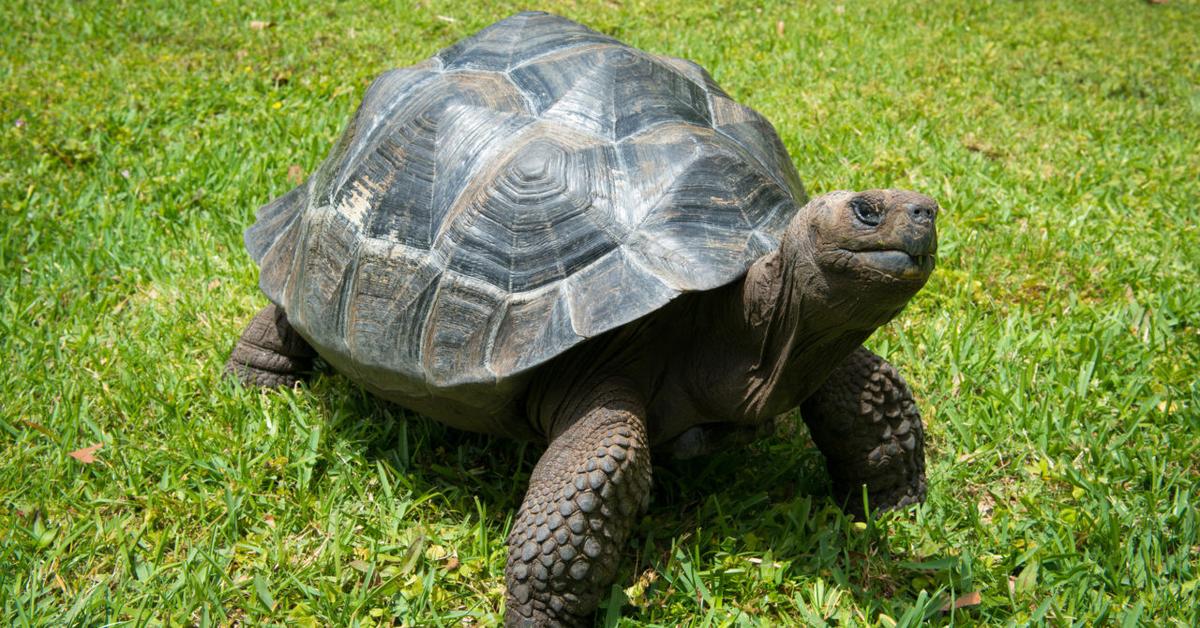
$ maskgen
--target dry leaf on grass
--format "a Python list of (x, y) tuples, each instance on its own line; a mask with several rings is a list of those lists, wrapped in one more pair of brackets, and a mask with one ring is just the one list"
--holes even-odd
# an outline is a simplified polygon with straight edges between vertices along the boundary
[(301, 166), (297, 164), (293, 164), (288, 167), (287, 174), (287, 180), (294, 185), (298, 185), (304, 182), (304, 172)]
[(90, 446), (73, 451), (68, 454), (71, 457), (85, 464), (91, 464), (97, 461), (95, 454), (98, 450), (102, 448), (102, 443), (97, 443)]
[(21, 423), (28, 427), (37, 431), (45, 435), (53, 440), (58, 440), (54, 433), (44, 426), (34, 421), (28, 419), (22, 418)]
[(973, 591), (959, 597), (952, 602), (948, 602), (941, 607), (941, 612), (948, 612), (953, 609), (958, 609), (977, 606), (981, 604), (981, 595), (979, 591)]
[(273, 26), (273, 23), (269, 21), (253, 20), (249, 24), (250, 28), (254, 30), (264, 30)]

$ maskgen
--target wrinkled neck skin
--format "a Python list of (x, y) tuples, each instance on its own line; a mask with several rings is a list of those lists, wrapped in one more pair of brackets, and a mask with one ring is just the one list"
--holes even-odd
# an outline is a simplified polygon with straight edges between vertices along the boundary
[(758, 260), (737, 287), (740, 298), (730, 299), (730, 307), (724, 317), (725, 332), (738, 339), (738, 351), (744, 360), (744, 369), (730, 369), (728, 386), (740, 388), (736, 396), (740, 401), (735, 412), (738, 422), (756, 422), (766, 420), (795, 408), (821, 385), (834, 367), (877, 329), (899, 313), (902, 307), (882, 307), (861, 290), (855, 290), (846, 279), (825, 273), (817, 263), (811, 240), (802, 233), (790, 233), (778, 250)]

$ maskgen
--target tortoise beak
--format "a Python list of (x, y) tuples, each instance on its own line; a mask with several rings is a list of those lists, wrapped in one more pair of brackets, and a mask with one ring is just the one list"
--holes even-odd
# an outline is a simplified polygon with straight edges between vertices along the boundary
[(904, 251), (914, 258), (928, 258), (930, 262), (935, 258), (937, 246), (936, 219), (938, 208), (937, 203), (926, 197), (902, 202), (895, 210), (898, 214), (897, 229)]
[(893, 249), (859, 251), (855, 254), (871, 268), (897, 278), (907, 280), (924, 280), (931, 274), (936, 264), (935, 255), (931, 253), (916, 255), (912, 255), (905, 250)]

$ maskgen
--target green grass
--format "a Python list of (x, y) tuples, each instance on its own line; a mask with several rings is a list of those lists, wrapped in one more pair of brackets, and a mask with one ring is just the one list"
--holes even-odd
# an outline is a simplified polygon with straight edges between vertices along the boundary
[[(1178, 0), (1156, 7), (1137, 0), (1058, 2), (781, 2), (769, 6), (660, 0), (542, 5), (646, 49), (691, 58), (708, 67), (727, 90), (774, 121), (810, 191), (893, 186), (924, 190), (942, 202), (940, 267), (927, 289), (870, 344), (902, 368), (921, 400), (928, 427), (931, 496), (921, 508), (864, 525), (843, 517), (828, 498), (828, 480), (804, 429), (695, 465), (656, 469), (657, 491), (597, 623), (677, 625), (962, 623), (967, 624), (1195, 625), (1200, 622), (1200, 386), (1200, 231), (1200, 4)], [(289, 166), (312, 172), (374, 75), (418, 60), (522, 6), (479, 9), (474, 2), (309, 5), (225, 1), (212, 4), (9, 2), (0, 22), (0, 625), (203, 624), (495, 623), (502, 611), (504, 536), (538, 449), (450, 430), (369, 397), (338, 376), (325, 375), (296, 391), (262, 393), (234, 388), (221, 377), (221, 365), (241, 328), (264, 302), (239, 237), (257, 206), (288, 189)], [(978, 605), (942, 614), (946, 598), (979, 590)], [(97, 463), (86, 465), (66, 454), (97, 442)]]

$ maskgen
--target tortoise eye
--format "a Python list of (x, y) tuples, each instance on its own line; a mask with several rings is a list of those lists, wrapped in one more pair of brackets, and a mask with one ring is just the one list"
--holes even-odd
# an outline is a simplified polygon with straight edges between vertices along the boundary
[(859, 222), (872, 227), (877, 226), (882, 222), (883, 216), (883, 212), (879, 205), (867, 199), (859, 197), (851, 200), (849, 204), (853, 212), (855, 217)]

